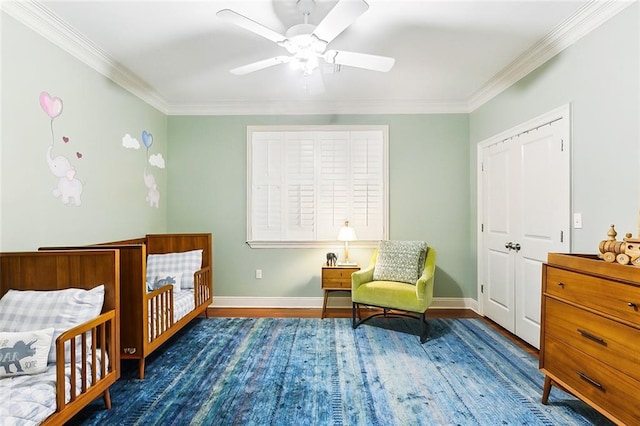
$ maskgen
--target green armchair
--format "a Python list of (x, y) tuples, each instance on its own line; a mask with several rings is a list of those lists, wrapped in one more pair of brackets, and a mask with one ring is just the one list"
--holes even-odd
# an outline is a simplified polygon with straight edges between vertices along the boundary
[[(421, 326), (420, 342), (424, 343), (427, 339), (429, 328), (426, 318), (426, 311), (431, 305), (433, 298), (434, 277), (436, 261), (436, 250), (425, 243), (421, 243), (420, 255), (416, 251), (416, 242), (398, 242), (386, 241), (373, 253), (369, 267), (352, 274), (352, 320), (354, 329), (369, 319), (376, 317), (406, 316), (420, 320)], [(382, 312), (373, 314), (363, 319), (360, 316), (360, 305), (382, 308)], [(381, 251), (385, 259), (378, 258)], [(404, 269), (405, 274), (397, 269)], [(407, 245), (412, 246), (407, 250)], [(400, 250), (396, 249), (400, 244)]]

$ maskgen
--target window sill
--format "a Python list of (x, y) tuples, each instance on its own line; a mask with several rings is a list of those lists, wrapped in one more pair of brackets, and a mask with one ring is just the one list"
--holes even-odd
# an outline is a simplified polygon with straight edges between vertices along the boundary
[[(246, 243), (252, 248), (260, 249), (267, 248), (277, 249), (280, 248), (334, 248), (337, 246), (344, 246), (344, 242), (335, 240), (337, 241), (247, 241)], [(353, 241), (349, 243), (349, 248), (374, 248), (378, 246), (379, 241), (367, 241), (362, 240), (358, 241)]]

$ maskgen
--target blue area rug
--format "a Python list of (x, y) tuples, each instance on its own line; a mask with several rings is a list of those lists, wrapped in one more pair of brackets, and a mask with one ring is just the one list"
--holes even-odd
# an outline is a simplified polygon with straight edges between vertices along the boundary
[(438, 425), (573, 425), (610, 424), (606, 419), (580, 401), (554, 387), (547, 406), (540, 404), (543, 376), (538, 369), (538, 361), (479, 319), (431, 319), (430, 339), (424, 344), (419, 343), (417, 321), (402, 319), (375, 319), (353, 331), (350, 319), (236, 318), (198, 318), (148, 358), (145, 380), (137, 379), (137, 364), (124, 364), (122, 378), (111, 388), (112, 410), (105, 410), (101, 398), (95, 401), (75, 417), (71, 424), (96, 425)]

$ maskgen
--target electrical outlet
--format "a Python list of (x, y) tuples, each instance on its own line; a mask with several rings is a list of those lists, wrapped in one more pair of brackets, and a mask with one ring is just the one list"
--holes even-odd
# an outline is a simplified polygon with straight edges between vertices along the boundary
[(262, 279), (262, 270), (260, 269), (256, 269), (255, 272), (255, 278), (258, 279)]
[(581, 229), (582, 227), (582, 214), (580, 213), (574, 213), (573, 218), (573, 225), (574, 229)]

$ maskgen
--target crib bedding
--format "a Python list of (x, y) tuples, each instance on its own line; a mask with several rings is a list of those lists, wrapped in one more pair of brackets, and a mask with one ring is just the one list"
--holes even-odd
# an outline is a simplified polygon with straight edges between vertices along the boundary
[[(23, 426), (38, 425), (46, 419), (56, 411), (56, 364), (49, 364), (44, 372), (39, 374), (8, 377), (0, 379), (0, 422), (4, 426)], [(69, 403), (71, 394), (71, 364), (67, 364), (65, 370), (65, 402)], [(81, 376), (82, 364), (78, 362), (75, 366), (76, 372), (76, 393), (80, 394), (82, 382)], [(97, 359), (96, 371), (98, 380), (100, 378), (101, 364), (99, 353)], [(88, 372), (87, 387), (91, 384), (91, 362), (87, 362), (87, 368)]]
[(184, 290), (174, 294), (174, 322), (177, 322), (185, 316), (195, 308), (194, 293), (193, 289), (188, 290)]
[[(194, 289), (187, 289), (173, 293), (173, 302), (174, 310), (173, 323), (177, 322), (195, 309)], [(156, 331), (155, 322), (156, 316), (149, 315), (149, 341), (151, 341), (157, 337), (160, 333)]]

